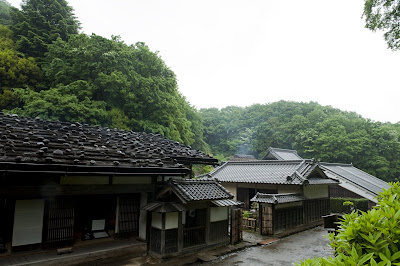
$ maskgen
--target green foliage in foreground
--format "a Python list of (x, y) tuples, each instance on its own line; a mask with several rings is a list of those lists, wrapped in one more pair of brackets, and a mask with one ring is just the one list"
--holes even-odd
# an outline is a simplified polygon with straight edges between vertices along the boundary
[(338, 235), (330, 234), (331, 245), (335, 252), (335, 257), (307, 259), (296, 265), (308, 266), (321, 265), (321, 266), (330, 265), (400, 265), (400, 253), (399, 249), (400, 231), (400, 183), (394, 183), (391, 188), (382, 192), (378, 197), (378, 205), (368, 212), (354, 212), (345, 215), (340, 227)]
[(343, 204), (346, 202), (351, 202), (356, 210), (364, 211), (368, 211), (368, 199), (362, 198), (356, 199), (358, 198), (330, 198), (330, 202), (331, 210), (332, 213), (346, 213), (350, 212), (350, 207)]

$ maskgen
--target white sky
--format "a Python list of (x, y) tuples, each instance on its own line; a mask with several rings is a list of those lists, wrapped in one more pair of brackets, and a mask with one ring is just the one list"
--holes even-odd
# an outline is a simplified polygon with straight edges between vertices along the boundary
[[(126, 43), (145, 42), (153, 51), (157, 51), (177, 76), (180, 91), (195, 108), (222, 107), (230, 105), (247, 106), (256, 103), (269, 103), (281, 100), (286, 100), (307, 102), (312, 101), (344, 110), (357, 112), (364, 117), (377, 121), (400, 122), (398, 103), (400, 99), (399, 76), (400, 52), (388, 51), (382, 32), (374, 33), (364, 28), (364, 22), (361, 18), (364, 0), (339, 0), (335, 1), (317, 0), (251, 0), (245, 1), (223, 0), (66, 0), (74, 9), (85, 33), (93, 33), (109, 38), (113, 35), (120, 35)], [(18, 7), (21, 0), (6, 0)]]

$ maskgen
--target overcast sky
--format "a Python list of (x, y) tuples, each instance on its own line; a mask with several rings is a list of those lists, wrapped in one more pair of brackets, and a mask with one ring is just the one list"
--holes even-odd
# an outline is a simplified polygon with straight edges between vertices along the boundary
[[(364, 22), (361, 18), (364, 0), (339, 0), (335, 1), (317, 0), (250, 0), (246, 1), (226, 0), (181, 0), (67, 0), (81, 23), (83, 32), (89, 34), (93, 33), (109, 38), (113, 35), (120, 35), (126, 43), (145, 42), (153, 51), (157, 51), (166, 63), (177, 74), (179, 91), (198, 109), (212, 107), (222, 108), (230, 105), (247, 106), (256, 103), (264, 104), (282, 100), (305, 102), (313, 101), (348, 111), (354, 111), (371, 120), (396, 123), (400, 121), (398, 106), (400, 91), (399, 85), (400, 71), (400, 53), (388, 50), (381, 32), (374, 33), (364, 28)], [(15, 6), (19, 6), (20, 0), (7, 0)]]

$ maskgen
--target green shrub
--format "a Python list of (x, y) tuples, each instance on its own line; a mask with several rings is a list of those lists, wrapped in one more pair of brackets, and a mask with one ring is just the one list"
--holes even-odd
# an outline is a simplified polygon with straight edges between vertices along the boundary
[(365, 212), (368, 211), (368, 204), (369, 200), (368, 199), (360, 198), (331, 198), (330, 200), (331, 208), (331, 212), (334, 213), (347, 213), (351, 212), (350, 207), (349, 205), (344, 205), (345, 202), (352, 202), (354, 207), (356, 210), (360, 210)]
[(323, 266), (328, 265), (400, 265), (400, 253), (399, 249), (400, 233), (400, 185), (399, 182), (391, 184), (391, 188), (380, 193), (378, 197), (378, 204), (371, 210), (367, 212), (353, 212), (349, 214), (345, 214), (337, 235), (331, 234), (329, 236), (332, 248), (335, 250), (334, 257), (307, 259), (296, 265), (319, 265)]

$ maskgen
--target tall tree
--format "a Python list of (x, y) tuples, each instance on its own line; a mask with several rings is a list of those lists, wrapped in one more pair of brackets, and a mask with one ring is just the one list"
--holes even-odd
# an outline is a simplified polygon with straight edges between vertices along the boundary
[(77, 34), (80, 24), (74, 15), (73, 10), (65, 0), (23, 0), (21, 6), (21, 10), (13, 9), (12, 16), (12, 29), (17, 39), (18, 50), (26, 55), (43, 59), (45, 54), (48, 50), (48, 45), (59, 38), (65, 41), (69, 39), (71, 35)]
[(0, 0), (0, 25), (11, 25), (12, 22), (11, 19), (10, 13), (11, 9), (11, 5), (5, 0)]
[[(20, 94), (25, 104), (23, 108), (12, 110), (22, 114), (31, 115), (38, 111), (34, 107), (41, 107), (43, 117), (85, 121), (91, 123), (98, 121), (105, 126), (158, 133), (175, 140), (198, 147), (206, 147), (202, 137), (203, 130), (200, 118), (182, 95), (178, 92), (176, 77), (156, 52), (152, 52), (144, 43), (138, 43), (134, 45), (127, 45), (118, 36), (110, 39), (95, 35), (76, 34), (66, 41), (59, 38), (49, 46), (49, 51), (42, 67), (50, 89), (48, 93), (37, 94), (30, 92)], [(57, 102), (50, 99), (59, 99), (63, 95), (70, 100), (68, 104), (64, 100), (60, 106), (61, 110), (57, 110)], [(79, 110), (85, 112), (85, 107), (92, 111), (95, 106), (100, 108), (100, 113), (88, 112), (88, 116), (79, 113)], [(39, 96), (47, 97), (52, 104), (42, 104)], [(78, 108), (77, 102), (88, 103)], [(105, 110), (106, 116), (102, 115)]]
[(379, 30), (384, 30), (384, 37), (387, 43), (389, 48), (393, 50), (400, 50), (400, 1), (396, 0), (365, 0), (364, 10), (363, 17), (365, 17), (366, 25), (365, 23), (366, 28), (374, 31)]
[(42, 75), (40, 69), (36, 64), (34, 58), (31, 57), (25, 58), (22, 54), (15, 51), (15, 47), (14, 43), (12, 39), (12, 32), (7, 26), (0, 25), (0, 93), (7, 89), (18, 87), (34, 86), (38, 81)]

